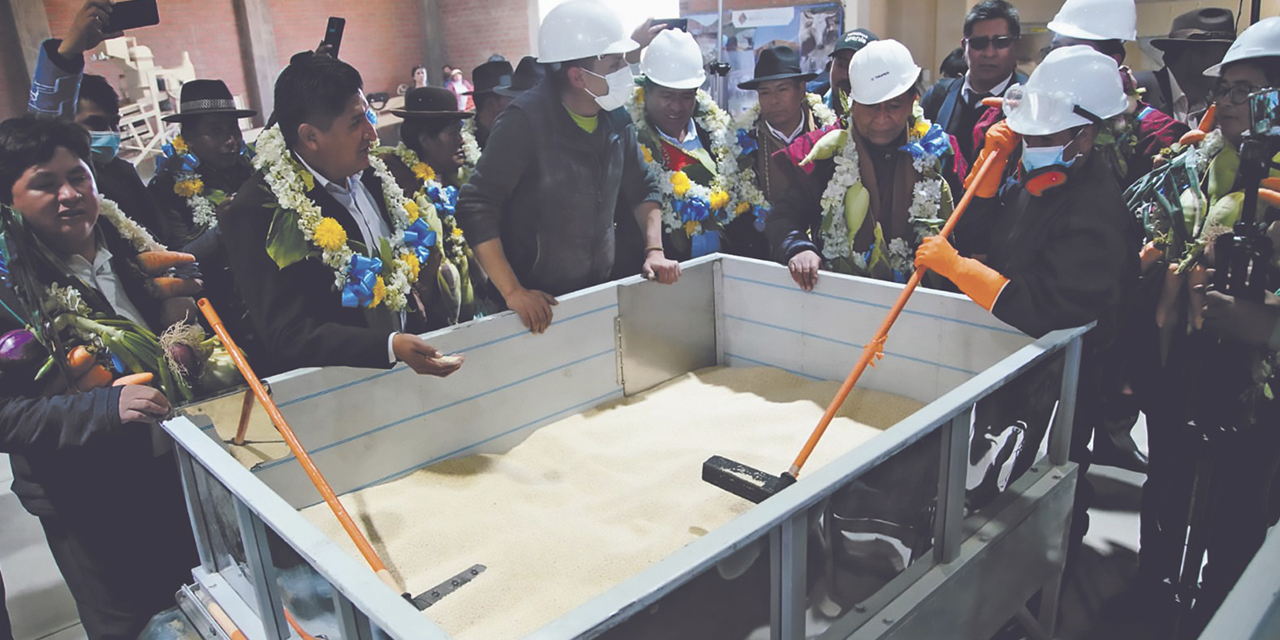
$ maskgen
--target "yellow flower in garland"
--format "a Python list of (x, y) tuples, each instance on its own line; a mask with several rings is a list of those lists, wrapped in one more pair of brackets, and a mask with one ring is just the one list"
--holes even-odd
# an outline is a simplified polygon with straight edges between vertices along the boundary
[(421, 267), (420, 261), (417, 255), (411, 252), (406, 252), (401, 256), (403, 261), (407, 264), (409, 271), (408, 277), (411, 282), (415, 282), (418, 280)]
[(928, 134), (930, 127), (929, 121), (919, 117), (912, 128), (911, 135), (912, 140), (919, 140), (924, 138), (924, 136)]
[(677, 171), (670, 176), (670, 181), (673, 187), (673, 193), (678, 198), (683, 198), (692, 185), (690, 180), (685, 173), (681, 171)]
[(174, 150), (177, 155), (185, 154), (189, 152), (189, 148), (183, 139), (181, 134), (173, 139), (172, 144)]
[(174, 192), (181, 197), (188, 198), (201, 194), (204, 189), (203, 181), (199, 178), (193, 178), (176, 182), (174, 188)]
[(698, 234), (701, 230), (701, 226), (700, 222), (691, 220), (684, 223), (684, 228), (686, 235), (691, 236)]
[(459, 226), (455, 226), (451, 233), (453, 237), (457, 238), (461, 238), (463, 235), (463, 230)]
[(724, 190), (717, 190), (711, 193), (709, 204), (712, 210), (720, 210), (726, 208), (729, 202), (729, 196)]
[(738, 204), (735, 210), (735, 215), (741, 215), (746, 213), (750, 211), (752, 206), (750, 203), (744, 201)]
[(646, 163), (652, 163), (654, 158), (651, 150), (647, 146), (642, 144), (641, 147), (643, 156)]
[(324, 217), (316, 227), (313, 235), (314, 243), (324, 251), (338, 251), (347, 244), (347, 234), (344, 228), (334, 218)]
[(411, 223), (415, 222), (421, 215), (417, 203), (411, 199), (405, 199), (404, 206), (409, 222)]
[(370, 308), (374, 308), (381, 304), (385, 300), (387, 292), (385, 283), (382, 276), (377, 276), (376, 283), (373, 289), (373, 297), (368, 306)]
[(423, 162), (417, 162), (411, 169), (417, 178), (423, 181), (431, 181), (435, 179), (435, 172), (429, 165)]

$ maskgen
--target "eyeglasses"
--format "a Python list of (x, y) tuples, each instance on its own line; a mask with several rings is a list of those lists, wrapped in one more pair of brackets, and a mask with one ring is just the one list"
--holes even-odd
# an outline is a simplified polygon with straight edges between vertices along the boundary
[(1017, 37), (1004, 35), (1006, 36), (984, 36), (972, 38), (965, 38), (964, 41), (970, 49), (981, 51), (987, 49), (992, 46), (999, 50), (1004, 50), (1009, 48), (1017, 41)]
[(1248, 83), (1243, 83), (1229, 84), (1223, 83), (1216, 86), (1210, 91), (1209, 96), (1214, 102), (1222, 102), (1225, 98), (1228, 104), (1235, 106), (1243, 105), (1247, 102), (1250, 95), (1260, 90), (1261, 88)]

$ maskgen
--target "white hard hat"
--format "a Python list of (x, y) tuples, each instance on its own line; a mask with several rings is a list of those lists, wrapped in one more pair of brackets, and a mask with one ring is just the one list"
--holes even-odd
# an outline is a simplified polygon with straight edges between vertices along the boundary
[(920, 77), (921, 69), (914, 61), (909, 50), (897, 40), (881, 40), (871, 42), (855, 53), (850, 62), (849, 71), (852, 99), (859, 104), (875, 105), (897, 97), (912, 87)]
[(641, 71), (649, 81), (661, 86), (679, 90), (696, 89), (704, 83), (706, 76), (703, 66), (703, 58), (701, 49), (692, 35), (681, 30), (669, 29), (659, 33), (645, 51), (641, 63)]
[(639, 48), (639, 44), (632, 40), (619, 19), (610, 9), (595, 0), (570, 0), (550, 10), (539, 28), (539, 49), (538, 62), (543, 63), (563, 62), (612, 54), (626, 53)]
[(1280, 17), (1271, 17), (1262, 20), (1247, 28), (1230, 46), (1221, 63), (1205, 70), (1204, 75), (1209, 76), (1220, 76), (1222, 68), (1230, 63), (1257, 58), (1280, 56)]
[(1034, 71), (1025, 85), (1013, 85), (1004, 95), (1003, 106), (1010, 128), (1020, 135), (1048, 135), (1112, 118), (1124, 112), (1129, 104), (1115, 60), (1083, 44), (1052, 50)]
[(1112, 40), (1133, 41), (1137, 39), (1137, 20), (1135, 0), (1066, 0), (1054, 18), (1047, 26), (1049, 30), (1064, 37), (1088, 40)]

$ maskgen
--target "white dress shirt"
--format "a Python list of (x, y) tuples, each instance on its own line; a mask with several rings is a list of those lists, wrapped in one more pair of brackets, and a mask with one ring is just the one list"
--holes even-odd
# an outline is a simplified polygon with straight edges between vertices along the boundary
[(802, 116), (797, 127), (790, 135), (786, 135), (776, 129), (766, 120), (765, 123), (769, 130), (774, 136), (788, 144), (794, 141), (804, 130), (806, 123), (806, 119), (802, 110)]
[(990, 91), (983, 94), (974, 90), (970, 82), (970, 76), (966, 72), (962, 93), (962, 97), (966, 103), (972, 106), (974, 103), (973, 98), (977, 95), (988, 95), (1001, 98), (1012, 83), (1015, 76), (1012, 72), (1005, 80), (993, 87)]
[(659, 128), (654, 127), (654, 129), (662, 139), (668, 142), (672, 145), (685, 151), (690, 152), (703, 148), (702, 142), (698, 136), (694, 119), (690, 118), (682, 140), (676, 138), (668, 135)]
[[(380, 239), (391, 239), (391, 229), (381, 214), (374, 198), (362, 181), (359, 173), (346, 178), (345, 185), (327, 179), (308, 164), (301, 156), (297, 156), (299, 161), (314, 177), (317, 184), (344, 206), (355, 221), (370, 255), (376, 255)], [(393, 347), (394, 336), (400, 331), (394, 331), (388, 336), (387, 343), (388, 360), (393, 364), (396, 360)], [(402, 312), (393, 316), (397, 321), (397, 329), (403, 328), (406, 315)]]

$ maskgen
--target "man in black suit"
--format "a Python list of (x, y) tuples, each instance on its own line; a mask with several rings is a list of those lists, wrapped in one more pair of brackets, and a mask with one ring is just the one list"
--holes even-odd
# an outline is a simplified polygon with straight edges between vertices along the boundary
[(971, 9), (964, 22), (962, 46), (969, 67), (963, 78), (938, 81), (924, 96), (921, 103), (926, 118), (936, 123), (957, 139), (960, 152), (970, 166), (975, 162), (978, 145), (975, 141), (974, 128), (985, 109), (981, 104), (982, 98), (1003, 96), (1008, 87), (1015, 83), (1026, 83), (1026, 76), (1016, 71), (1017, 56), (1015, 47), (1020, 37), (1020, 21), (1017, 9), (1004, 0), (984, 0)]
[(1214, 78), (1204, 75), (1204, 71), (1222, 60), (1235, 37), (1235, 20), (1233, 12), (1228, 9), (1210, 7), (1198, 9), (1174, 18), (1168, 38), (1154, 38), (1150, 44), (1163, 52), (1163, 67), (1153, 72), (1137, 72), (1135, 77), (1140, 87), (1146, 89), (1143, 99), (1154, 108), (1189, 126), (1196, 126), (1209, 103), (1208, 95), (1214, 84)]
[[(420, 309), (414, 307), (412, 294), (405, 312), (392, 312), (385, 303), (372, 305), (363, 300), (349, 306), (335, 277), (350, 281), (325, 263), (308, 240), (302, 255), (289, 258), (268, 249), (290, 232), (275, 225), (277, 199), (260, 168), (240, 190), (229, 208), (218, 213), (235, 279), (263, 345), (259, 352), (249, 354), (259, 373), (268, 375), (307, 366), (346, 366), (387, 368), (402, 360), (418, 373), (445, 377), (462, 366), (461, 356), (446, 357), (410, 331), (426, 326)], [(305, 169), (306, 197), (319, 208), (323, 217), (336, 221), (351, 241), (347, 245), (359, 256), (378, 257), (377, 247), (390, 238), (394, 228), (384, 197), (384, 187), (370, 166), (370, 153), (376, 140), (374, 119), (362, 90), (361, 74), (347, 63), (324, 56), (313, 56), (289, 65), (280, 75), (275, 86), (275, 117), (289, 155)]]

